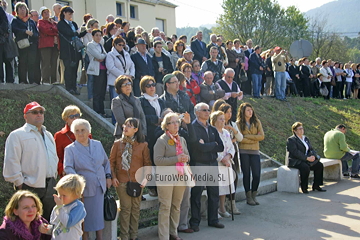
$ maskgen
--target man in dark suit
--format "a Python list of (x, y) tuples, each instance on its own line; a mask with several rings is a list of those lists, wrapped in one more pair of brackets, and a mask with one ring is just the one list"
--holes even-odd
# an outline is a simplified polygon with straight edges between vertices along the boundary
[[(249, 81), (246, 81), (241, 84), (241, 88), (244, 92), (245, 93), (251, 95), (252, 83), (252, 76), (251, 67), (251, 63), (249, 60), (249, 67), (247, 72), (248, 80)], [(253, 40), (249, 39), (246, 42), (247, 48), (244, 52), (245, 56), (249, 59), (252, 52), (253, 54), (254, 50), (252, 47), (253, 42), (251, 41)]]
[(155, 51), (152, 58), (152, 62), (155, 76), (156, 84), (156, 93), (159, 96), (163, 94), (164, 90), (163, 84), (162, 80), (165, 75), (174, 71), (172, 64), (169, 57), (165, 55), (162, 51), (162, 42), (157, 40), (154, 44), (154, 49)]
[(206, 48), (206, 44), (202, 41), (203, 33), (200, 31), (198, 31), (197, 34), (197, 39), (191, 42), (191, 49), (194, 53), (194, 60), (197, 60), (201, 63), (207, 60), (206, 56), (207, 56)]
[(304, 97), (310, 97), (311, 87), (311, 80), (309, 79), (313, 78), (312, 71), (309, 64), (309, 59), (307, 58), (303, 58), (303, 63), (300, 67), (300, 77), (301, 79)]
[[(216, 129), (208, 123), (210, 112), (209, 106), (205, 103), (198, 103), (195, 107), (196, 119), (192, 122), (196, 135), (196, 141), (192, 142), (191, 147), (193, 150), (191, 153), (192, 165), (205, 167), (218, 166), (217, 160), (218, 152), (222, 152), (224, 149), (223, 143)], [(224, 228), (223, 224), (219, 223), (218, 215), (219, 197), (219, 185), (211, 186), (207, 185), (206, 187), (208, 199), (208, 226), (219, 228)], [(195, 232), (199, 232), (199, 226), (201, 219), (200, 208), (201, 210), (201, 196), (204, 189), (204, 186), (197, 185), (191, 189), (191, 218), (189, 222), (191, 227)]]
[(146, 42), (141, 38), (139, 38), (136, 44), (135, 44), (137, 48), (137, 52), (132, 55), (131, 56), (132, 61), (134, 62), (135, 68), (135, 78), (133, 82), (133, 91), (135, 96), (138, 97), (141, 95), (140, 88), (140, 81), (143, 76), (148, 75), (154, 77), (154, 71), (151, 57), (147, 54), (146, 53)]
[(211, 34), (210, 37), (210, 43), (206, 46), (207, 58), (210, 58), (210, 48), (213, 46), (218, 47), (217, 45), (217, 41), (216, 41), (217, 39), (216, 34)]

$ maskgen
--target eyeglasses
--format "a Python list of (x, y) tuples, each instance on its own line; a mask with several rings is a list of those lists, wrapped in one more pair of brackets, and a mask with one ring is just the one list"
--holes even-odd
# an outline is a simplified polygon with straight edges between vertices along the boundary
[(180, 120), (176, 121), (168, 122), (167, 125), (170, 125), (173, 124), (171, 125), (180, 124)]
[(187, 71), (184, 71), (184, 73), (191, 73), (193, 71), (189, 70), (185, 70)]
[(34, 110), (32, 111), (28, 111), (27, 114), (30, 113), (34, 115), (40, 114), (43, 115), (44, 113), (44, 111), (42, 110), (36, 111), (38, 110)]
[(167, 83), (171, 84), (175, 83), (176, 84), (180, 82), (178, 81), (172, 81), (174, 82), (169, 82)]
[(153, 84), (146, 84), (145, 87), (147, 88), (156, 87), (156, 83), (151, 83)]
[(128, 125), (123, 124), (122, 127), (125, 128), (135, 128), (133, 129), (137, 128), (133, 126), (126, 124)]
[(68, 118), (70, 119), (79, 118), (80, 116), (79, 112), (78, 114), (69, 115)]
[(184, 44), (178, 44), (178, 46), (184, 46)]
[(198, 111), (206, 112), (210, 112), (210, 109), (202, 109)]
[(117, 44), (117, 46), (125, 47), (124, 46), (126, 45), (122, 44)]
[(130, 82), (129, 82), (122, 84), (121, 87), (131, 86), (133, 84)]

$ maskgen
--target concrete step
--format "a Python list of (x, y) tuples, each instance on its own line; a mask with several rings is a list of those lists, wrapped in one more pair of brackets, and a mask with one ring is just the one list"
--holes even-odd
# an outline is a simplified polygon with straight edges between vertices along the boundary
[(106, 120), (112, 124), (112, 118), (105, 118)]
[(261, 168), (273, 167), (278, 166), (277, 164), (270, 159), (262, 159), (260, 160), (261, 162)]
[(112, 114), (112, 112), (110, 108), (105, 108), (104, 111), (105, 109), (105, 114), (109, 116), (113, 115)]
[[(260, 182), (258, 190), (258, 195), (262, 195), (276, 191), (277, 191), (277, 180), (276, 178), (272, 178), (264, 181), (262, 179)], [(237, 190), (236, 188), (235, 200), (237, 201), (241, 201), (245, 199), (246, 199), (246, 194), (243, 185), (238, 185)]]
[[(261, 169), (261, 174), (260, 181), (264, 181), (273, 178), (277, 179), (277, 173), (278, 167), (266, 167)], [(236, 186), (243, 186), (243, 174), (241, 173), (239, 174), (238, 175), (238, 185)], [(252, 180), (252, 177), (249, 178)]]

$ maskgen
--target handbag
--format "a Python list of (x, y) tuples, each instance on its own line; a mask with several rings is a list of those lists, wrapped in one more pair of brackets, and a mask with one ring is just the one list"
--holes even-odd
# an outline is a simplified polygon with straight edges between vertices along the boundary
[[(30, 43), (28, 37), (29, 39), (28, 35), (27, 38), (19, 40), (18, 42), (17, 40), (17, 44), (19, 48), (19, 49), (23, 49), (29, 47), (30, 45)], [(28, 31), (30, 27), (29, 25), (29, 21), (28, 23)]]
[(246, 82), (248, 79), (246, 72), (244, 69), (240, 69), (239, 76), (239, 81), (242, 82)]
[(111, 221), (115, 220), (117, 213), (117, 205), (114, 196), (110, 193), (108, 189), (107, 189), (104, 196), (104, 220), (107, 221)]
[(84, 47), (85, 49), (85, 46), (81, 40), (80, 41), (79, 37), (75, 37), (72, 41), (71, 44), (75, 50), (76, 52), (80, 52)]
[(307, 161), (307, 163), (310, 167), (313, 166), (319, 162), (321, 158), (314, 150), (310, 150), (312, 151), (309, 151), (308, 156), (315, 156), (315, 160), (312, 162)]
[(328, 96), (329, 92), (326, 86), (322, 87), (320, 87), (319, 91), (321, 95), (325, 97)]
[(129, 181), (127, 183), (126, 190), (127, 194), (131, 197), (139, 197), (141, 195), (142, 189), (140, 186), (141, 185), (137, 182), (132, 182), (129, 175), (128, 170), (127, 172), (129, 179)]

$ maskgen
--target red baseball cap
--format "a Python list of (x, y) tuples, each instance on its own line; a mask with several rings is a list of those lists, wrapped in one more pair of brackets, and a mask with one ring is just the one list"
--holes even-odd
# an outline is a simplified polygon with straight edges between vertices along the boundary
[(282, 48), (278, 46), (274, 48), (274, 51), (282, 50)]
[(25, 114), (29, 111), (33, 110), (33, 109), (41, 107), (39, 108), (42, 108), (45, 112), (45, 108), (38, 103), (34, 101), (34, 102), (29, 103), (25, 106), (24, 110), (24, 114)]

